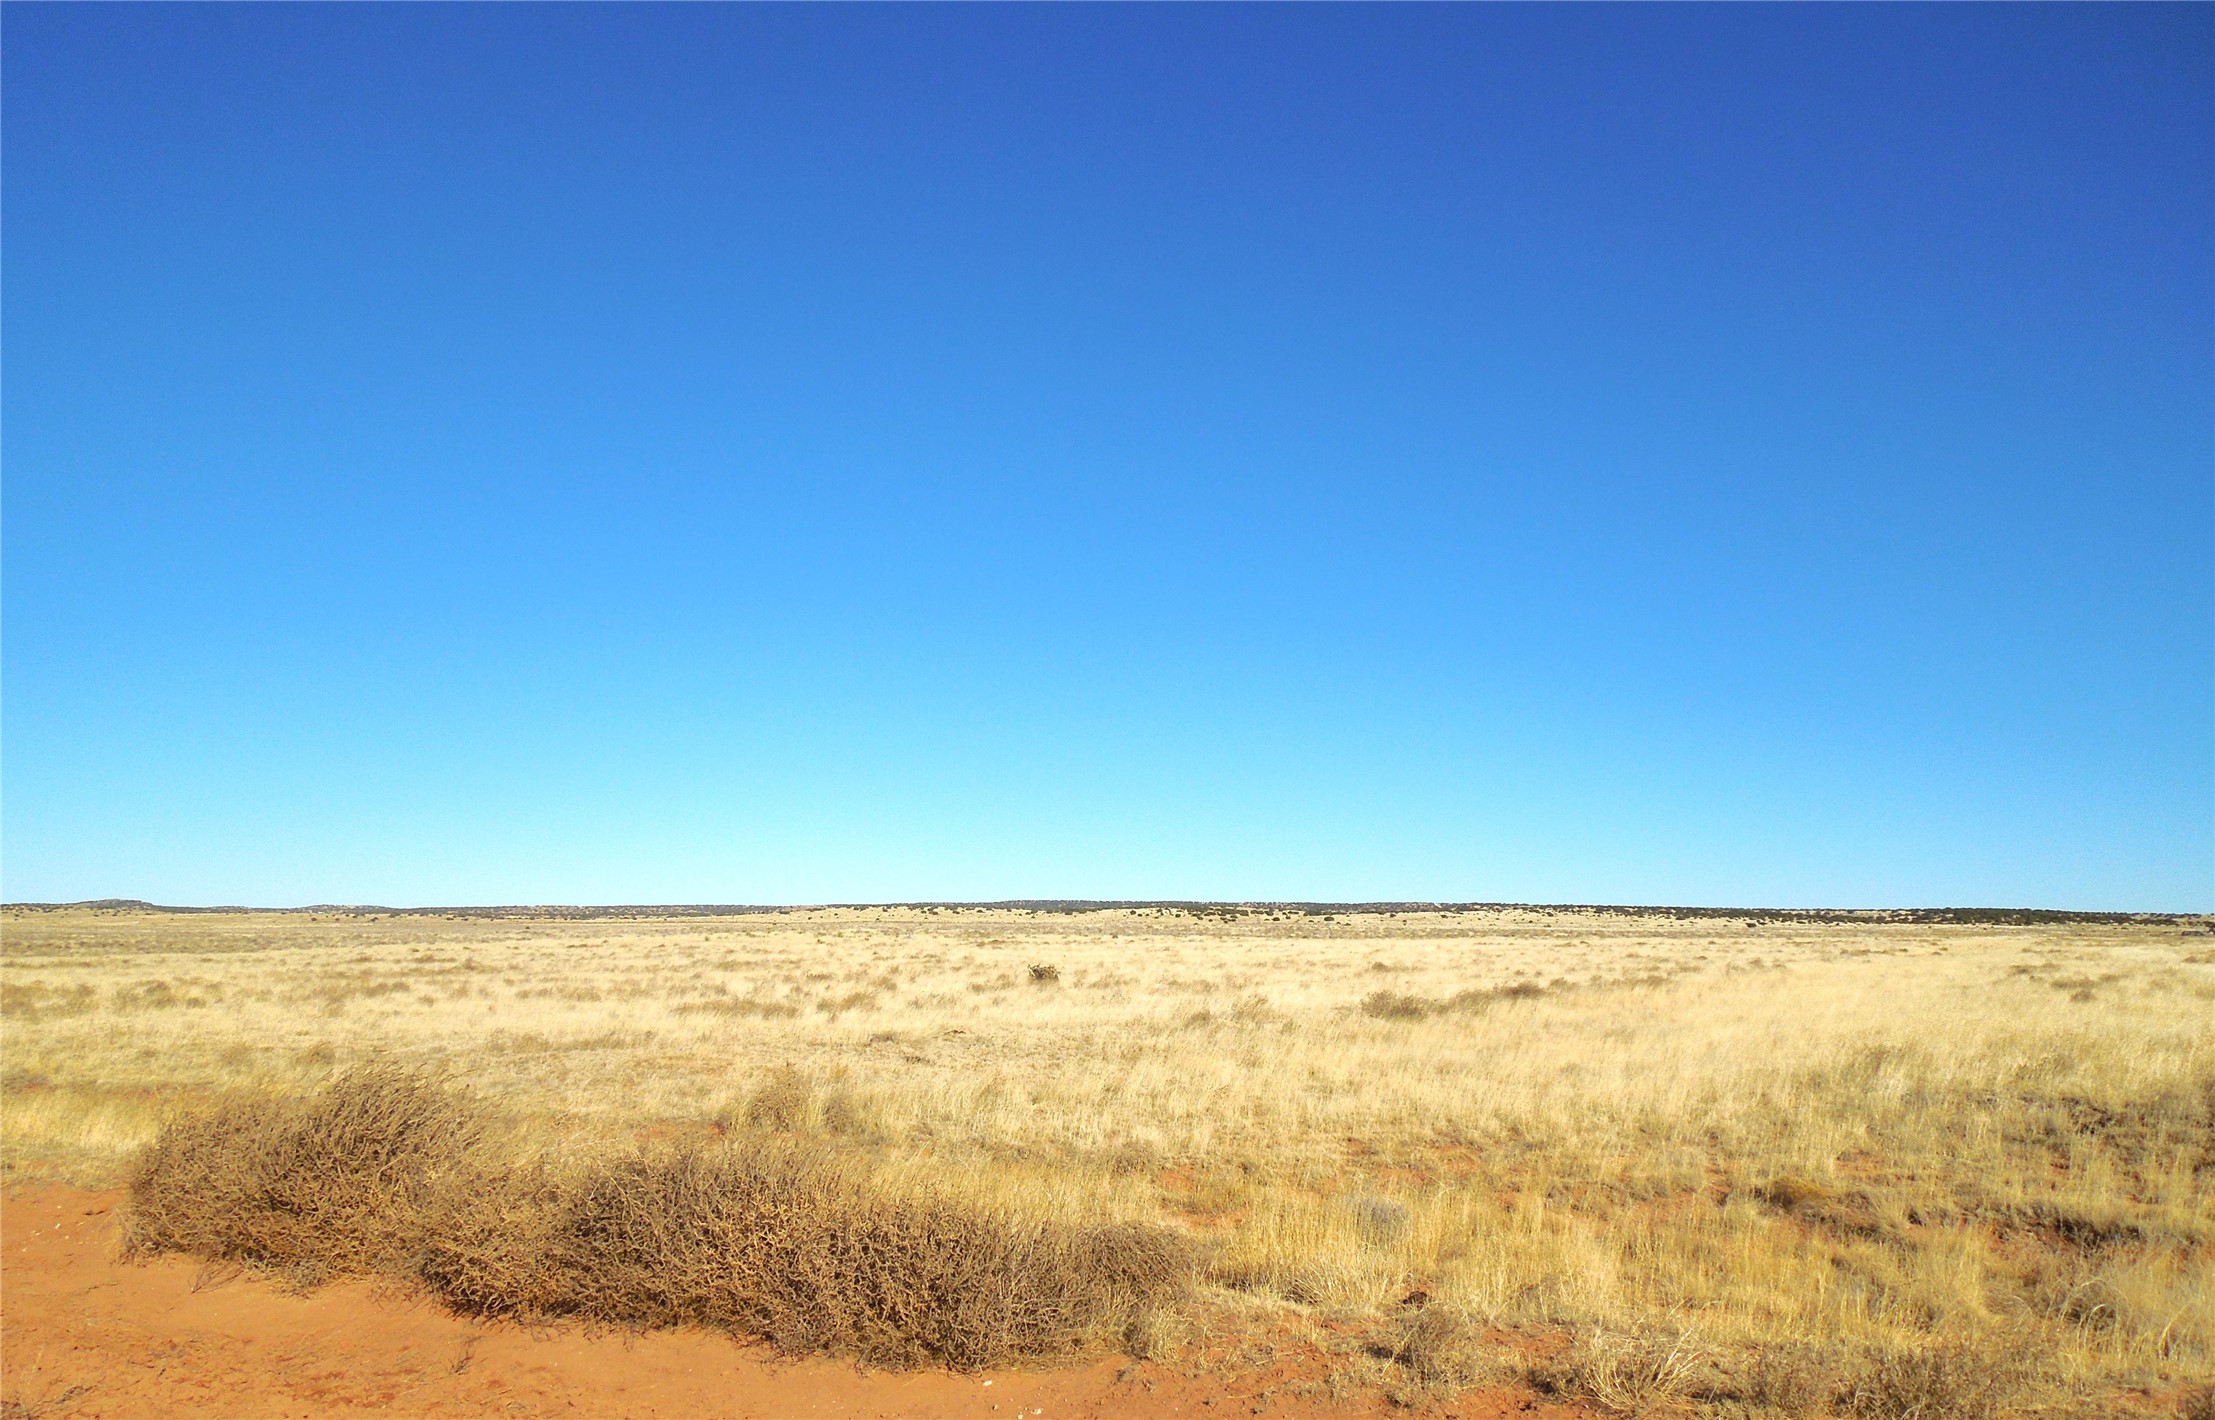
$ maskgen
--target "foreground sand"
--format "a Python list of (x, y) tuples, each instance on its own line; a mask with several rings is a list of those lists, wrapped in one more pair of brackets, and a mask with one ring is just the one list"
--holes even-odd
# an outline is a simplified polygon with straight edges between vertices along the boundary
[[(1045, 1417), (1210, 1415), (1359, 1416), (1386, 1409), (1377, 1396), (1331, 1400), (1316, 1395), (1317, 1357), (1292, 1347), (1271, 1366), (1214, 1374), (1113, 1358), (1057, 1368), (977, 1374), (864, 1372), (834, 1359), (784, 1359), (718, 1335), (690, 1332), (594, 1334), (571, 1326), (532, 1329), (458, 1319), (399, 1290), (366, 1281), (329, 1286), (303, 1297), (260, 1277), (211, 1270), (181, 1258), (125, 1263), (115, 1258), (117, 1193), (47, 1186), (13, 1191), (4, 1202), (6, 1314), (0, 1349), (9, 1418), (219, 1416), (250, 1420), (336, 1415), (636, 1417), (729, 1417)], [(1575, 1406), (1541, 1403), (1512, 1388), (1460, 1396), (1445, 1413), (1466, 1417), (1572, 1417), (1587, 1413)]]
[[(891, 1185), (947, 1190), (1046, 1218), (1138, 1218), (1189, 1230), (1209, 1247), (1207, 1286), (1148, 1374), (1287, 1404), (1478, 1406), (1540, 1386), (1596, 1404), (1670, 1403), (1734, 1416), (1822, 1413), (1850, 1393), (1858, 1415), (1908, 1414), (1915, 1397), (2002, 1414), (2168, 1413), (2215, 1377), (2215, 941), (2197, 919), (2041, 920), (1496, 910), (1391, 912), (843, 909), (714, 915), (231, 913), (8, 909), (0, 924), (7, 1049), (0, 1137), (14, 1208), (53, 1184), (112, 1189), (168, 1111), (238, 1092), (293, 1092), (372, 1057), (441, 1065), (501, 1113), (511, 1150), (573, 1158), (672, 1139), (804, 1138), (873, 1168)], [(1410, 1316), (1425, 1305), (1469, 1317), (1485, 1344), (1447, 1375), (1392, 1359)], [(23, 1259), (11, 1238), (5, 1270), (10, 1403), (34, 1403), (19, 1379), (61, 1374), (38, 1357)], [(178, 1302), (180, 1337), (206, 1307), (277, 1293), (250, 1277)], [(1932, 1355), (2008, 1377), (2003, 1391), (1956, 1394)], [(1656, 1356), (1698, 1360), (1642, 1398), (1621, 1388)], [(1141, 1399), (1127, 1386), (1058, 1397), (1125, 1413)], [(725, 1350), (764, 1375), (852, 1376), (834, 1362), (789, 1369)], [(396, 1307), (377, 1326), (463, 1328), (459, 1321)], [(1063, 1388), (1121, 1371), (1119, 1363), (1041, 1376)], [(355, 1284), (284, 1308), (360, 1298)], [(865, 1388), (854, 1405), (908, 1406)]]

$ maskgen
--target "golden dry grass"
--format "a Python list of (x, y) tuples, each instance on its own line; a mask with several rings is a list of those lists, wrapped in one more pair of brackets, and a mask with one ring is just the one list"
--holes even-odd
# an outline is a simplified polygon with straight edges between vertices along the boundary
[(496, 1111), (490, 1135), (516, 1164), (621, 1159), (657, 1142), (778, 1140), (867, 1168), (872, 1188), (958, 1200), (1047, 1227), (1164, 1222), (1199, 1239), (1208, 1259), (1194, 1326), (1230, 1317), (1345, 1338), (1344, 1377), (1418, 1400), (1509, 1373), (1631, 1413), (1683, 1405), (1718, 1414), (2100, 1414), (2144, 1400), (2174, 1408), (2215, 1379), (2215, 945), (2190, 921), (1994, 924), (1534, 911), (1360, 913), (871, 909), (674, 918), (9, 911), (0, 923), (0, 1005), (6, 1016), (4, 1159), (10, 1178), (119, 1179), (172, 1111), (228, 1095), (296, 1095), (371, 1059), (440, 1066)]

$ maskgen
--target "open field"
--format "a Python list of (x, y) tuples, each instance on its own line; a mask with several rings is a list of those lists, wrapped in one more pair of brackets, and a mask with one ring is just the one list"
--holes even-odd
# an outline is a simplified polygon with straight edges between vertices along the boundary
[(237, 1097), (301, 1097), (348, 1068), (377, 1061), (443, 1069), (476, 1111), (471, 1155), (555, 1179), (685, 1159), (802, 1158), (883, 1198), (963, 1208), (1045, 1232), (1129, 1225), (1192, 1241), (1197, 1286), (1123, 1325), (1114, 1342), (1190, 1375), (1290, 1367), (1286, 1399), (1448, 1405), (1457, 1394), (1534, 1390), (1591, 1411), (1874, 1416), (2181, 1413), (2215, 1377), (2215, 940), (2198, 920), (1969, 921), (1491, 909), (1470, 911), (832, 909), (710, 915), (203, 913), (9, 908), (0, 927), (5, 1043), (4, 1163), (11, 1187), (118, 1185), (169, 1118), (197, 1118)]

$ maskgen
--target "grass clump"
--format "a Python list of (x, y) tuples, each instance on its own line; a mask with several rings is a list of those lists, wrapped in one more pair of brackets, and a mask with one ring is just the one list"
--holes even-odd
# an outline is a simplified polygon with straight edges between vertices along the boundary
[(754, 1137), (720, 1145), (661, 1148), (566, 1164), (504, 1164), (478, 1145), (485, 1135), (477, 1105), (430, 1076), (383, 1068), (347, 1073), (304, 1101), (237, 1101), (166, 1127), (133, 1177), (128, 1236), (138, 1251), (174, 1251), (271, 1267), (314, 1281), (341, 1272), (377, 1271), (415, 1278), (460, 1312), (538, 1320), (565, 1317), (645, 1327), (693, 1324), (764, 1339), (789, 1352), (839, 1352), (877, 1365), (978, 1367), (1105, 1344), (1146, 1329), (1146, 1317), (1187, 1288), (1198, 1266), (1194, 1245), (1170, 1229), (1134, 1224), (1074, 1225), (1027, 1219), (1002, 1209), (888, 1189), (859, 1168), (793, 1142)]
[(1691, 1394), (1706, 1354), (1688, 1330), (1655, 1336), (1621, 1334), (1597, 1329), (1577, 1340), (1566, 1354), (1545, 1366), (1533, 1379), (1545, 1390), (1590, 1401), (1608, 1414), (1639, 1416), (1682, 1405)]
[(882, 1122), (875, 1102), (865, 1093), (834, 1079), (828, 1080), (786, 1064), (768, 1073), (750, 1095), (719, 1112), (716, 1122), (723, 1129), (742, 1128), (786, 1135), (837, 1135), (853, 1140), (869, 1140), (880, 1134)]

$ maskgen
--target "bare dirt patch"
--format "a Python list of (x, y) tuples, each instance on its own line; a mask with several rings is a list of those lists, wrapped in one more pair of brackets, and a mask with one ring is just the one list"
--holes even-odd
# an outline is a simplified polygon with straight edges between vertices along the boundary
[[(1306, 1375), (1294, 1347), (1273, 1370), (1248, 1375), (1203, 1376), (1119, 1357), (1060, 1368), (959, 1374), (943, 1370), (871, 1371), (824, 1358), (793, 1360), (698, 1329), (635, 1332), (487, 1323), (454, 1315), (419, 1295), (376, 1282), (341, 1282), (301, 1295), (269, 1275), (209, 1268), (191, 1259), (119, 1261), (118, 1192), (49, 1187), (16, 1191), (0, 1203), (6, 1323), (0, 1333), (0, 1414), (14, 1420), (216, 1415), (246, 1420), (340, 1415), (638, 1417), (978, 1417), (1343, 1416), (1384, 1414), (1390, 1407), (1383, 1397), (1301, 1394)], [(1473, 1420), (1511, 1415), (1562, 1420), (1585, 1412), (1513, 1390), (1463, 1396), (1446, 1412)]]

